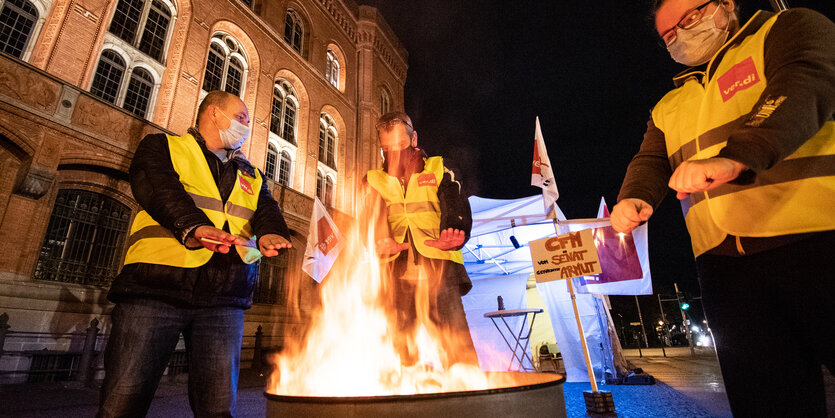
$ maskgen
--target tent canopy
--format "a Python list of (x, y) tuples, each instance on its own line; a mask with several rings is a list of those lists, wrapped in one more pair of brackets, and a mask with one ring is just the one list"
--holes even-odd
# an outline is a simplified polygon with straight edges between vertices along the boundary
[[(472, 210), (473, 225), (470, 239), (462, 250), (465, 265), (471, 279), (475, 280), (506, 275), (529, 274), (533, 272), (530, 253), (527, 247), (528, 242), (556, 234), (553, 213), (545, 216), (542, 195), (528, 197), (510, 200), (481, 198), (476, 196), (468, 197)], [(556, 212), (557, 219), (566, 220), (558, 206)], [(514, 236), (519, 247), (514, 246), (510, 236)]]

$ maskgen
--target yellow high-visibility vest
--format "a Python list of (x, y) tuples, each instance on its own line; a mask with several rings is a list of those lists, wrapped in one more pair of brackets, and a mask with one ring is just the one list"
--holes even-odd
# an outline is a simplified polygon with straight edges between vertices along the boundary
[[(230, 233), (248, 239), (253, 238), (250, 221), (256, 210), (261, 187), (263, 181), (257, 169), (254, 178), (250, 177), (238, 170), (235, 186), (224, 205), (205, 157), (199, 145), (193, 136), (189, 134), (184, 136), (168, 136), (168, 142), (172, 163), (186, 192), (191, 196), (196, 206), (206, 214), (216, 228), (222, 228), (228, 221)], [(204, 248), (189, 250), (178, 241), (169, 230), (158, 223), (143, 209), (136, 216), (132, 224), (125, 264), (138, 263), (148, 263), (187, 268), (198, 267), (208, 262), (214, 252)], [(245, 262), (255, 262), (251, 258), (243, 257)]]
[(425, 240), (438, 240), (440, 232), (440, 207), (437, 192), (444, 173), (442, 157), (431, 157), (424, 160), (425, 164), (422, 172), (413, 174), (408, 181), (408, 185), (405, 191), (397, 178), (389, 175), (382, 169), (372, 170), (367, 173), (368, 184), (380, 194), (386, 204), (387, 212), (387, 218), (393, 239), (399, 243), (403, 243), (409, 230), (416, 250), (425, 257), (453, 261), (463, 265), (463, 258), (460, 250), (452, 251), (445, 251), (425, 245)]
[[(832, 213), (835, 202), (835, 122), (828, 120), (818, 132), (788, 157), (758, 174), (754, 183), (749, 185), (726, 184), (707, 192), (694, 193), (681, 202), (694, 253), (698, 256), (717, 246), (729, 235), (745, 237), (767, 237), (835, 229), (835, 217)], [(709, 62), (707, 69), (716, 68), (710, 79), (706, 73), (694, 71), (677, 76), (678, 81), (685, 80), (681, 86), (664, 96), (652, 111), (653, 122), (664, 133), (668, 157), (673, 170), (686, 160), (706, 159), (717, 155), (725, 146), (729, 135), (736, 129), (751, 121), (749, 114), (758, 102), (768, 82), (764, 70), (764, 40), (779, 15), (774, 16), (765, 21), (759, 29), (736, 44), (730, 46), (758, 16), (759, 12), (723, 47), (724, 55), (719, 62), (714, 62), (722, 50)], [(770, 106), (779, 106), (780, 97), (774, 97)], [(759, 112), (768, 112), (769, 103), (765, 103)]]

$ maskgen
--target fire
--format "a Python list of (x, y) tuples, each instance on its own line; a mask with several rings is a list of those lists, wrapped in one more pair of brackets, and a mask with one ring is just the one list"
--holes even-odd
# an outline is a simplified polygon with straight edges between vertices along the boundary
[(430, 319), (429, 300), (440, 280), (424, 275), (414, 288), (416, 323), (404, 331), (398, 324), (396, 310), (390, 296), (393, 291), (392, 279), (383, 271), (373, 248), (365, 243), (373, 243), (374, 232), (354, 224), (345, 235), (346, 243), (330, 273), (320, 286), (321, 303), (312, 315), (309, 328), (304, 336), (296, 341), (289, 341), (282, 352), (272, 358), (275, 368), (267, 387), (267, 392), (278, 395), (340, 397), (399, 395), (440, 392), (480, 390), (497, 386), (476, 364), (452, 363), (456, 353), (446, 352), (444, 347), (456, 347), (470, 335), (457, 335), (438, 328)]

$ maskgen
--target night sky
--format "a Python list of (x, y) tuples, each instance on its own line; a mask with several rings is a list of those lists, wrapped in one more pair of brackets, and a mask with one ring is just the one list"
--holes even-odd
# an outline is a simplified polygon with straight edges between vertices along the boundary
[[(464, 0), (358, 0), (380, 10), (409, 53), (409, 66), (405, 89), (405, 111), (412, 117), (420, 145), (430, 154), (454, 159), (454, 166), (461, 170), (469, 194), (492, 198), (518, 198), (542, 192), (530, 184), (535, 119), (538, 115), (560, 194), (558, 204), (568, 218), (595, 217), (601, 196), (613, 207), (628, 163), (639, 147), (651, 107), (672, 87), (672, 76), (684, 69), (661, 47), (649, 16), (650, 0), (569, 2)], [(687, 292), (699, 294), (692, 253), (678, 202), (672, 192), (653, 215), (649, 227), (650, 257), (655, 293), (671, 294), (674, 281)], [(790, 7), (809, 7), (835, 19), (835, 0), (788, 0)], [(743, 23), (758, 9), (772, 10), (768, 1), (740, 1)], [(654, 297), (644, 296), (640, 304), (651, 321), (658, 305)], [(613, 305), (627, 311), (634, 307), (634, 297), (613, 298)]]

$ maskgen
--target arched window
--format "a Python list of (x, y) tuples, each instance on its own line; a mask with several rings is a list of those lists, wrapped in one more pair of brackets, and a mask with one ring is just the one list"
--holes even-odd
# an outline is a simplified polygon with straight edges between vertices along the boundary
[(292, 162), (290, 154), (286, 151), (282, 151), (280, 156), (278, 173), (278, 177), (277, 182), (285, 186), (289, 186), (290, 179), (291, 165)]
[(319, 199), (319, 200), (324, 202), (325, 180), (325, 176), (321, 171), (317, 171), (316, 190), (316, 195)]
[(141, 117), (145, 117), (150, 99), (153, 90), (154, 82), (153, 78), (148, 71), (142, 68), (135, 68), (132, 72), (125, 97), (124, 106), (125, 109)]
[(333, 119), (327, 113), (322, 113), (320, 119), (319, 142), (319, 161), (334, 169), (336, 168), (335, 159), (335, 152), (337, 136), (336, 128)]
[(119, 0), (116, 7), (109, 29), (111, 33), (158, 61), (162, 62), (172, 16), (172, 11), (166, 4), (159, 0)]
[(325, 186), (323, 203), (329, 207), (333, 207), (334, 183), (330, 176), (325, 176)]
[(332, 50), (328, 49), (326, 56), (326, 70), (325, 74), (326, 78), (330, 84), (339, 89), (340, 64), (336, 56)]
[(273, 144), (269, 144), (266, 158), (265, 169), (265, 176), (271, 179), (275, 179), (277, 162), (278, 152), (276, 148)]
[[(155, 88), (155, 78), (153, 74), (143, 67), (135, 67), (129, 72), (130, 65), (125, 61), (123, 56), (114, 50), (105, 48), (102, 52), (89, 92), (103, 100), (123, 108), (143, 118), (149, 118), (150, 106)], [(127, 83), (127, 88), (123, 87)]]
[(302, 48), (304, 33), (304, 29), (301, 17), (296, 12), (288, 8), (285, 18), (284, 40), (295, 50), (300, 53), (302, 52)]
[(0, 51), (4, 52), (17, 58), (22, 58), (24, 52), (29, 42), (35, 26), (38, 20), (38, 14), (37, 10), (33, 4), (26, 0), (6, 0), (3, 4), (0, 13)]
[(119, 95), (122, 79), (125, 73), (126, 68), (125, 63), (119, 54), (112, 50), (103, 50), (91, 87), (91, 93), (108, 102), (115, 104)]
[(109, 197), (89, 191), (68, 189), (61, 189), (58, 194), (41, 248), (34, 274), (35, 280), (46, 280), (88, 285), (108, 285), (118, 270), (130, 219), (130, 209), (125, 205)]
[(380, 97), (380, 109), (381, 115), (385, 115), (391, 111), (391, 96), (385, 88), (381, 88)]
[(270, 131), (277, 135), (286, 141), (295, 144), (295, 134), (298, 99), (294, 89), (288, 82), (281, 80), (275, 83), (271, 112)]
[(243, 89), (246, 60), (242, 49), (237, 41), (230, 36), (223, 34), (218, 34), (213, 37), (211, 41), (204, 77), (203, 88), (206, 92), (217, 90), (223, 90), (235, 95), (240, 96)]

